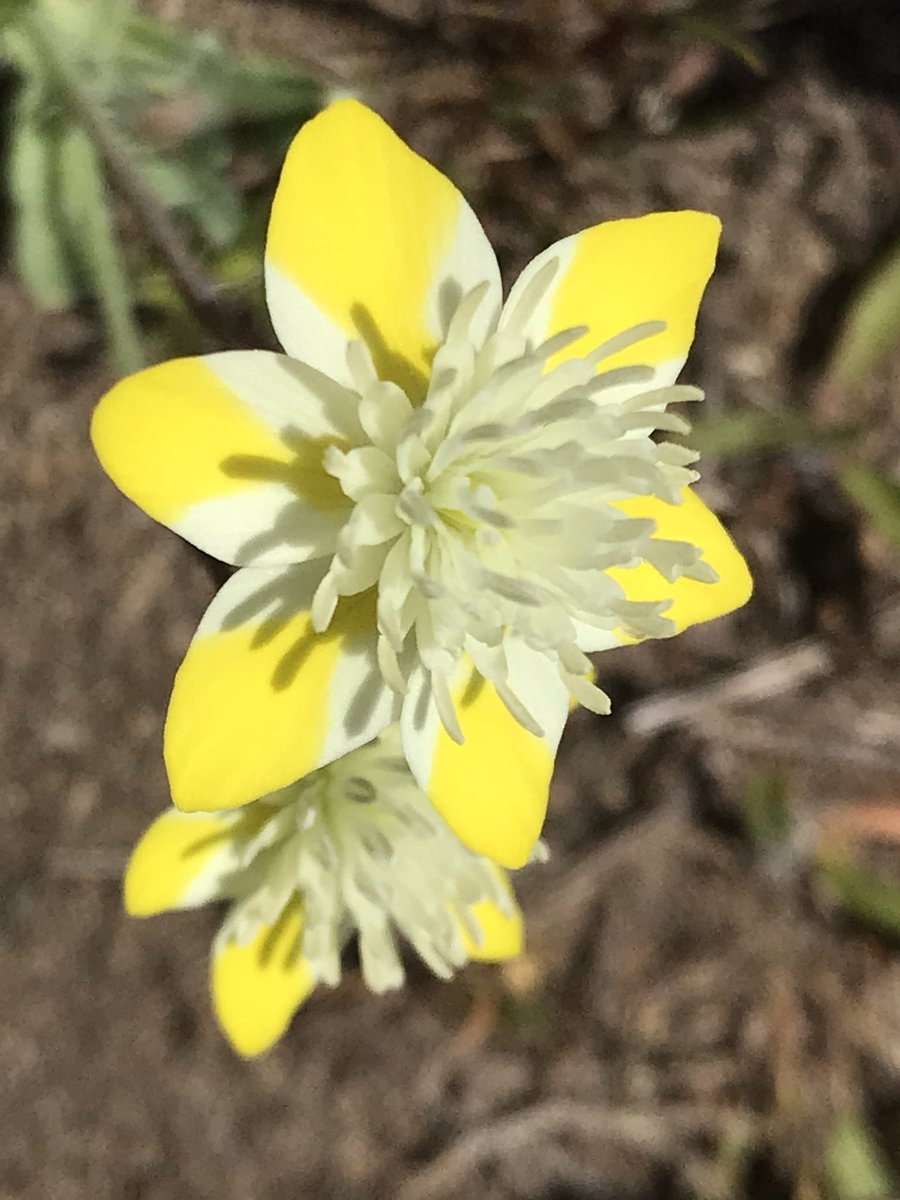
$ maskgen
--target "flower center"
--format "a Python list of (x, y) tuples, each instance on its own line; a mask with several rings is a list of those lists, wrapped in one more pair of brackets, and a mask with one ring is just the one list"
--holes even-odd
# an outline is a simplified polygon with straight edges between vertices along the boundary
[(334, 985), (341, 979), (340, 949), (358, 931), (361, 965), (368, 986), (378, 992), (402, 985), (404, 974), (393, 932), (398, 928), (437, 975), (447, 977), (467, 960), (463, 929), (477, 946), (484, 936), (473, 906), (490, 899), (509, 916), (515, 910), (500, 872), (488, 861), (472, 853), (452, 834), (415, 783), (402, 756), (396, 726), (374, 742), (276, 794), (250, 805), (232, 830), (238, 861), (232, 890), (237, 899), (219, 935), (226, 940), (251, 941), (262, 925), (273, 926), (285, 908), (299, 896), (305, 908), (301, 950), (320, 981)]
[[(538, 272), (513, 309), (492, 321), (487, 339), (478, 344), (473, 331), (488, 288), (482, 284), (462, 298), (435, 357), (425, 401), (416, 408), (396, 384), (379, 380), (363, 343), (353, 343), (347, 360), (359, 399), (360, 422), (368, 442), (346, 452), (331, 447), (323, 461), (354, 505), (313, 603), (313, 624), (320, 631), (328, 626), (339, 598), (377, 587), (380, 664), (388, 682), (402, 692), (409, 682), (409, 661), (422, 661), (438, 693), (465, 652), (500, 691), (508, 684), (503, 646), (512, 636), (553, 659), (573, 696), (597, 711), (608, 711), (607, 697), (585, 679), (591, 665), (578, 646), (587, 627), (592, 643), (664, 636), (675, 630), (665, 615), (666, 603), (632, 603), (609, 571), (649, 563), (670, 581), (682, 576), (713, 583), (716, 577), (693, 545), (656, 538), (654, 521), (629, 518), (620, 506), (631, 498), (651, 496), (679, 504), (681, 488), (698, 478), (689, 466), (698, 456), (682, 446), (658, 440), (659, 432), (687, 433), (689, 424), (666, 410), (671, 402), (701, 399), (698, 389), (681, 386), (652, 388), (654, 372), (648, 365), (601, 369), (605, 359), (662, 331), (664, 323), (652, 321), (624, 331), (582, 357), (556, 358), (587, 330), (567, 329), (536, 347), (522, 332), (552, 282), (559, 265), (553, 261)], [(528, 727), (536, 726), (521, 703), (509, 695), (510, 710)], [(462, 737), (444, 706), (443, 718), (453, 736)]]

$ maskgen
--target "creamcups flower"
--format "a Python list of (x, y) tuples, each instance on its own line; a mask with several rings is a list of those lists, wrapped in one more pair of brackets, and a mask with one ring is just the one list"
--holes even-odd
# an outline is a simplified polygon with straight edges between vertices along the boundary
[(144, 916), (225, 899), (231, 905), (212, 949), (211, 990), (218, 1021), (235, 1048), (247, 1057), (263, 1052), (283, 1034), (294, 1013), (318, 983), (336, 985), (341, 979), (341, 950), (356, 934), (362, 972), (369, 987), (377, 993), (403, 985), (404, 972), (395, 941), (395, 930), (402, 934), (437, 975), (446, 979), (469, 960), (503, 960), (520, 953), (523, 939), (522, 919), (505, 872), (488, 859), (475, 855), (456, 838), (415, 783), (402, 755), (397, 725), (373, 742), (280, 791), (233, 812), (187, 814), (173, 808), (163, 813), (147, 830), (133, 852), (125, 877), (125, 906), (131, 915)]
[(503, 304), (497, 261), (476, 217), (450, 181), (404, 145), (374, 112), (343, 99), (303, 126), (289, 152), (274, 201), (266, 251), (267, 298), (274, 327), (287, 353), (229, 352), (168, 362), (125, 379), (102, 400), (92, 435), (101, 461), (117, 485), (143, 509), (205, 551), (240, 567), (210, 605), (177, 676), (167, 722), (165, 749), (174, 802), (186, 811), (240, 806), (344, 755), (399, 718), (404, 756), (437, 810), (467, 845), (509, 867), (525, 862), (542, 826), (554, 757), (571, 696), (601, 712), (609, 708), (606, 696), (589, 681), (588, 653), (649, 637), (664, 637), (742, 605), (751, 591), (746, 565), (717, 519), (691, 489), (693, 453), (657, 435), (688, 428), (666, 406), (701, 394), (675, 383), (692, 340), (698, 304), (714, 264), (720, 222), (699, 212), (660, 213), (596, 226), (549, 247), (526, 268)]

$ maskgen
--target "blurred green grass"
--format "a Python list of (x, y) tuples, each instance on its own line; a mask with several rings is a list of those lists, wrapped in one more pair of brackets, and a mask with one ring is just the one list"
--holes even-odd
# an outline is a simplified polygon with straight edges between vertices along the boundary
[(201, 319), (214, 313), (217, 291), (243, 285), (226, 269), (254, 222), (251, 186), (239, 183), (234, 170), (236, 155), (252, 151), (255, 178), (274, 174), (296, 127), (322, 104), (321, 86), (289, 66), (258, 55), (235, 57), (214, 35), (190, 33), (137, 14), (128, 0), (19, 0), (3, 8), (0, 46), (17, 74), (17, 92), (9, 130), (8, 187), (15, 213), (14, 261), (33, 302), (46, 311), (70, 308), (86, 298), (98, 304), (112, 362), (122, 373), (138, 368), (148, 356), (144, 336), (134, 313), (138, 300), (147, 298), (142, 280), (148, 272), (162, 272)]

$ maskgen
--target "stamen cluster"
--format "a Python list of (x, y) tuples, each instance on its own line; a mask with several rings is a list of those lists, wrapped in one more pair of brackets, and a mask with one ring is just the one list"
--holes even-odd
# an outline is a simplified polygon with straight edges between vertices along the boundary
[(698, 456), (681, 445), (655, 440), (658, 432), (685, 434), (689, 424), (666, 409), (673, 402), (703, 398), (699, 389), (679, 385), (645, 390), (654, 373), (650, 367), (629, 366), (597, 371), (604, 360), (666, 328), (660, 321), (630, 328), (584, 355), (553, 363), (558, 353), (585, 335), (585, 328), (568, 329), (536, 347), (522, 333), (558, 270), (552, 260), (534, 278), (513, 307), (491, 315), (486, 339), (479, 339), (488, 287), (481, 284), (461, 299), (435, 360), (425, 400), (417, 407), (397, 384), (380, 380), (364, 343), (352, 342), (347, 361), (359, 399), (359, 420), (368, 442), (347, 450), (329, 447), (323, 462), (353, 506), (313, 605), (313, 625), (326, 630), (340, 597), (377, 587), (379, 660), (386, 681), (402, 693), (415, 663), (424, 664), (445, 727), (461, 741), (447, 682), (463, 652), (469, 654), (521, 724), (539, 734), (540, 728), (508, 684), (506, 645), (511, 637), (552, 658), (573, 697), (598, 712), (608, 711), (608, 697), (586, 679), (591, 667), (581, 648), (587, 628), (592, 649), (605, 637), (662, 637), (673, 631), (662, 603), (632, 603), (608, 571), (648, 561), (670, 581), (682, 576), (709, 582), (717, 578), (693, 544), (654, 538), (655, 522), (629, 518), (618, 505), (631, 498), (650, 495), (678, 504), (680, 489), (698, 477), (688, 466)]
[(490, 900), (508, 917), (517, 910), (503, 875), (490, 861), (472, 853), (454, 836), (417, 787), (402, 756), (397, 731), (391, 730), (369, 746), (244, 809), (232, 830), (236, 867), (226, 890), (236, 899), (219, 934), (220, 941), (251, 942), (262, 926), (273, 926), (287, 907), (299, 899), (304, 910), (301, 952), (319, 981), (335, 986), (341, 978), (341, 949), (357, 931), (361, 965), (368, 987), (377, 992), (399, 987), (405, 979), (395, 940), (396, 928), (436, 974), (447, 979), (468, 960), (464, 932), (476, 948), (485, 938), (474, 907)]

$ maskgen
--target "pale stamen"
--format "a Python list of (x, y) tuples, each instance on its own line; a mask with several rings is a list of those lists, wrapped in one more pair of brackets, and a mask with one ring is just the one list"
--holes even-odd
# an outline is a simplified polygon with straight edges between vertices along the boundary
[[(693, 451), (654, 438), (660, 433), (687, 434), (689, 423), (666, 409), (671, 403), (700, 399), (699, 389), (682, 386), (654, 387), (655, 369), (642, 363), (597, 370), (606, 360), (664, 332), (665, 322), (647, 321), (624, 330), (581, 355), (553, 364), (558, 355), (588, 333), (587, 327), (566, 328), (533, 347), (523, 335), (560, 270), (554, 258), (536, 272), (514, 305), (478, 344), (473, 331), (490, 289), (483, 283), (463, 296), (450, 321), (424, 402), (415, 409), (395, 385), (378, 380), (367, 348), (356, 342), (348, 349), (348, 368), (360, 395), (360, 420), (380, 459), (362, 460), (363, 448), (328, 452), (324, 464), (358, 506), (366, 500), (365, 471), (371, 472), (373, 497), (362, 525), (350, 518), (312, 606), (315, 629), (327, 628), (340, 597), (374, 585), (378, 590), (379, 664), (390, 687), (403, 691), (417, 659), (427, 668), (440, 717), (453, 738), (461, 738), (447, 679), (467, 643), (498, 645), (512, 637), (553, 660), (572, 696), (598, 711), (607, 711), (609, 699), (585, 678), (576, 624), (642, 638), (675, 632), (662, 604), (632, 605), (608, 571), (649, 562), (666, 579), (716, 580), (697, 547), (654, 537), (654, 522), (626, 520), (617, 505), (637, 496), (679, 503), (681, 490), (695, 480)], [(528, 729), (536, 724), (509, 686), (503, 659), (491, 660), (491, 679), (512, 714)], [(414, 638), (417, 655), (404, 654), (407, 638)]]
[(397, 726), (377, 741), (283, 791), (256, 803), (231, 827), (239, 866), (227, 888), (235, 901), (220, 934), (221, 942), (251, 943), (262, 926), (273, 926), (288, 906), (301, 902), (305, 919), (298, 951), (307, 959), (316, 979), (333, 986), (341, 980), (340, 949), (357, 932), (362, 970), (369, 988), (378, 992), (402, 985), (405, 976), (394, 939), (394, 929), (409, 940), (433, 971), (446, 978), (467, 961), (463, 928), (477, 946), (484, 943), (485, 933), (473, 909), (487, 900), (509, 919), (517, 911), (501, 872), (490, 862), (472, 853), (452, 834), (415, 783), (401, 756)]

